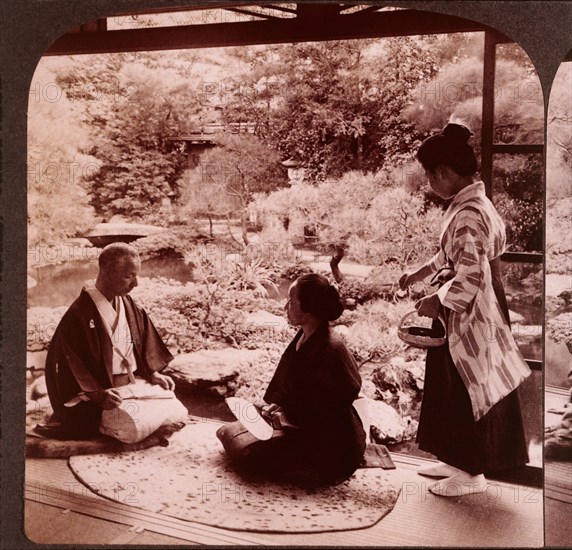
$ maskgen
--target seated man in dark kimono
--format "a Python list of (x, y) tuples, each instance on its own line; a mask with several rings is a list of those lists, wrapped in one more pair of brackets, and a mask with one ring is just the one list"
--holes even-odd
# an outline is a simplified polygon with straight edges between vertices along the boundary
[(137, 377), (170, 390), (174, 389), (174, 381), (160, 372), (173, 358), (144, 310), (137, 306), (128, 294), (137, 284), (140, 261), (136, 249), (124, 243), (113, 243), (104, 248), (99, 257), (99, 272), (94, 286), (86, 285), (60, 321), (51, 341), (46, 361), (46, 378), (48, 393), (54, 412), (47, 435), (64, 439), (90, 439), (98, 436), (102, 411), (114, 409), (121, 405), (122, 397), (117, 388), (135, 382)]
[(285, 477), (291, 480), (322, 484), (339, 483), (350, 477), (360, 465), (366, 445), (366, 436), (359, 416), (353, 406), (361, 387), (361, 380), (355, 360), (341, 338), (330, 329), (329, 322), (338, 318), (344, 310), (338, 292), (322, 275), (308, 274), (298, 278), (289, 289), (286, 311), (290, 325), (302, 327), (282, 356), (264, 396), (265, 405), (261, 414), (274, 425), (285, 426), (283, 436), (257, 442), (236, 462), (243, 470), (266, 474), (272, 478)]

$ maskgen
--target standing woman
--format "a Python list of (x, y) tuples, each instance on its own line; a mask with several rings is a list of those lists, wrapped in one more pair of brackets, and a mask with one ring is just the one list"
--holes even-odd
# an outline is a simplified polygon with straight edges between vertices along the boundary
[(442, 479), (429, 487), (432, 493), (444, 496), (456, 496), (484, 491), (486, 486), (484, 474), (524, 465), (529, 459), (516, 387), (531, 373), (515, 343), (510, 328), (508, 310), (500, 273), (500, 257), (505, 249), (505, 227), (495, 208), (486, 196), (484, 182), (476, 180), (477, 164), (474, 152), (468, 141), (472, 133), (464, 126), (450, 123), (440, 133), (429, 138), (423, 143), (417, 153), (433, 191), (443, 199), (453, 199), (446, 213), (440, 240), (440, 250), (430, 261), (414, 272), (404, 273), (399, 282), (402, 289), (437, 273), (450, 273), (450, 278), (436, 291), (415, 303), (419, 315), (436, 319), (441, 312), (446, 319), (448, 338), (447, 345), (427, 350), (424, 390), (417, 440), (419, 448), (435, 455), (442, 462), (421, 470), (420, 474)]

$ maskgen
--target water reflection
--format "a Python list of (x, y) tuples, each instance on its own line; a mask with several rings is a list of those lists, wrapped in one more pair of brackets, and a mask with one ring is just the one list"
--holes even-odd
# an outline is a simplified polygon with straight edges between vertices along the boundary
[[(69, 306), (78, 296), (86, 281), (96, 278), (98, 271), (97, 261), (75, 262), (58, 265), (47, 265), (33, 270), (30, 274), (35, 280), (37, 284), (33, 287), (28, 289), (28, 307), (50, 307)], [(192, 271), (182, 260), (175, 257), (149, 259), (142, 262), (140, 277), (164, 277), (184, 283), (192, 281)]]

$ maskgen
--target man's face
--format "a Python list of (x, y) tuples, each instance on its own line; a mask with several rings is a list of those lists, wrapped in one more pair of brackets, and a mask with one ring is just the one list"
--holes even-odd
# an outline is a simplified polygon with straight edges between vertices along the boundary
[(137, 278), (140, 268), (140, 261), (130, 256), (126, 256), (122, 258), (113, 266), (109, 270), (105, 275), (106, 285), (110, 292), (115, 296), (125, 295), (138, 285)]

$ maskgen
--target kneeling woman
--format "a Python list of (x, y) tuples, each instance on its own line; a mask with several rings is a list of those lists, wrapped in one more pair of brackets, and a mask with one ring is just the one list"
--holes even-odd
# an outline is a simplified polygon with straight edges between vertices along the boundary
[(286, 311), (290, 324), (301, 328), (282, 356), (264, 397), (267, 404), (261, 411), (269, 419), (278, 419), (296, 427), (285, 427), (283, 436), (264, 441), (260, 441), (251, 446), (240, 462), (243, 468), (272, 476), (319, 483), (337, 483), (349, 478), (359, 466), (365, 449), (366, 439), (360, 419), (352, 404), (360, 392), (361, 380), (355, 360), (343, 342), (329, 327), (329, 323), (341, 315), (343, 308), (338, 292), (324, 276), (309, 273), (298, 278), (289, 289)]

